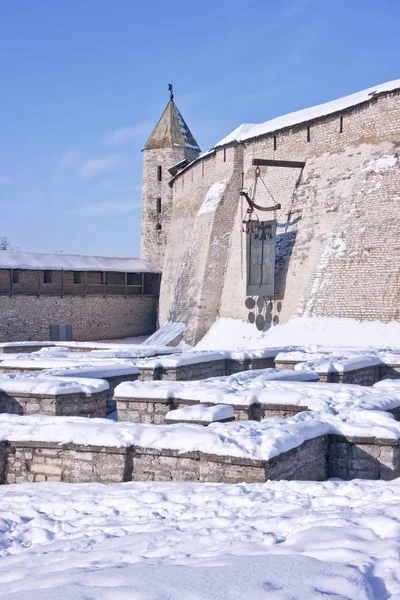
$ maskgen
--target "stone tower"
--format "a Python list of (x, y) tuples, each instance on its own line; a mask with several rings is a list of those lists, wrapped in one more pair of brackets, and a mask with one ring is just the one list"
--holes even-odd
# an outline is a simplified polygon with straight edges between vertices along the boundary
[(193, 161), (200, 154), (200, 149), (177, 107), (175, 103), (171, 83), (170, 87), (170, 99), (166, 107), (143, 149), (142, 203), (141, 238), (141, 257), (146, 258), (158, 267), (163, 268), (164, 256), (169, 233), (172, 208), (173, 189), (168, 185), (171, 178), (170, 169), (174, 174), (178, 169), (171, 169), (178, 165), (181, 169), (185, 164)]

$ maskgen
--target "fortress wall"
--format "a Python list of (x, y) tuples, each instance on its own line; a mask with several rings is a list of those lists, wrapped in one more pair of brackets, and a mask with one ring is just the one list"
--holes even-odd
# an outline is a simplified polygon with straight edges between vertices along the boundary
[[(247, 319), (248, 311), (244, 304), (246, 297), (246, 235), (240, 231), (245, 208), (239, 198), (242, 170), (246, 189), (254, 178), (253, 158), (307, 161), (297, 186), (300, 169), (261, 167), (262, 175), (275, 200), (283, 205), (277, 214), (277, 265), (275, 295), (272, 312), (267, 315), (272, 323), (285, 322), (294, 314), (333, 316), (388, 321), (399, 318), (400, 212), (400, 159), (393, 167), (380, 171), (376, 160), (399, 152), (400, 128), (400, 105), (398, 91), (375, 98), (368, 103), (343, 111), (343, 130), (340, 134), (340, 115), (331, 115), (309, 124), (310, 142), (307, 141), (307, 123), (276, 133), (276, 151), (273, 134), (226, 147), (227, 162), (222, 163), (224, 148), (218, 148), (215, 156), (201, 160), (175, 179), (172, 221), (173, 231), (168, 251), (170, 266), (166, 260), (162, 285), (168, 287), (168, 294), (164, 293), (162, 315), (165, 319), (176, 288), (183, 290), (174, 314), (175, 320), (197, 319), (190, 342), (197, 341), (210, 325), (216, 312), (215, 303), (219, 297), (219, 316)], [(211, 184), (224, 178), (229, 174), (230, 185), (214, 217), (213, 226), (224, 221), (225, 235), (229, 242), (228, 253), (209, 261), (207, 285), (203, 287), (205, 270), (196, 268), (199, 249), (211, 257), (213, 238), (208, 224), (206, 235), (199, 226), (194, 239), (190, 232), (202, 200)], [(185, 286), (175, 286), (173, 273), (183, 262)], [(182, 308), (198, 300), (200, 295), (201, 301), (196, 310), (189, 315)], [(273, 204), (265, 189), (257, 198), (261, 204)], [(260, 218), (271, 219), (272, 213), (260, 213)], [(225, 274), (222, 291), (219, 286), (222, 270)], [(214, 281), (211, 266), (214, 262), (216, 266)], [(183, 236), (180, 232), (185, 228), (190, 230)]]
[[(224, 278), (223, 277), (233, 220), (236, 210), (238, 199), (237, 191), (240, 177), (237, 173), (238, 161), (237, 154), (242, 152), (233, 146), (226, 151), (225, 158), (223, 150), (219, 151), (196, 164), (181, 175), (174, 185), (174, 197), (171, 222), (171, 232), (165, 260), (160, 293), (160, 324), (169, 319), (185, 322), (190, 325), (186, 338), (193, 342), (206, 333), (205, 322), (208, 328), (217, 317)], [(211, 186), (217, 182), (225, 185), (222, 195), (214, 210), (198, 213)]]

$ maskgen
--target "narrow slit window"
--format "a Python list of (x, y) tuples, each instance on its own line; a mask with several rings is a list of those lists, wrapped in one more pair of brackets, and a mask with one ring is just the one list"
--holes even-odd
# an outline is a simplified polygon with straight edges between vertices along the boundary
[(52, 271), (44, 271), (43, 274), (43, 283), (47, 284), (51, 284), (52, 282)]
[(19, 271), (18, 269), (14, 269), (12, 273), (12, 280), (13, 284), (18, 284), (19, 282)]
[(275, 134), (273, 137), (273, 150), (276, 151), (277, 149), (277, 138)]
[(204, 177), (204, 161), (202, 164), (202, 177)]
[(244, 172), (242, 172), (241, 177), (241, 187), (243, 190), (244, 186)]
[(310, 131), (310, 126), (307, 126), (307, 142), (310, 142), (311, 138)]
[(157, 167), (157, 179), (160, 183), (162, 180), (162, 167), (163, 166), (159, 165)]
[(226, 148), (224, 148), (223, 153), (223, 162), (226, 162)]
[(157, 214), (161, 214), (161, 198), (157, 198), (156, 205)]
[(341, 115), (340, 118), (340, 125), (339, 132), (342, 133), (343, 133), (343, 115)]

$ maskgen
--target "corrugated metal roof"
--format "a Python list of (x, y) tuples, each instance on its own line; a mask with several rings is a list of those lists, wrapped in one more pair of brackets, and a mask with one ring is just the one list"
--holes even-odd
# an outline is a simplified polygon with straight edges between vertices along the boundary
[(144, 147), (144, 149), (148, 149), (167, 148), (176, 146), (181, 147), (185, 147), (201, 151), (196, 141), (183, 118), (174, 101), (171, 98)]

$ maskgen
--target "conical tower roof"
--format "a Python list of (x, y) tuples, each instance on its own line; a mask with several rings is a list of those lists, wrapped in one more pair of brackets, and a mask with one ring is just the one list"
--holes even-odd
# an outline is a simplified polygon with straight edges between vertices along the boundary
[(175, 147), (185, 147), (200, 151), (199, 147), (189, 128), (183, 118), (175, 103), (173, 94), (171, 89), (170, 100), (146, 143), (143, 150), (151, 149)]

